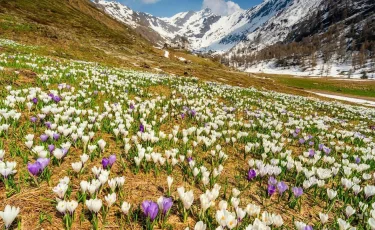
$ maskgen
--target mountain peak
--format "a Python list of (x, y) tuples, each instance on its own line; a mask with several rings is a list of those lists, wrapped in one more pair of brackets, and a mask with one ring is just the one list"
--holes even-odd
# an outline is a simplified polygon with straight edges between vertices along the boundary
[(206, 13), (212, 13), (212, 10), (209, 8), (204, 8), (202, 11)]

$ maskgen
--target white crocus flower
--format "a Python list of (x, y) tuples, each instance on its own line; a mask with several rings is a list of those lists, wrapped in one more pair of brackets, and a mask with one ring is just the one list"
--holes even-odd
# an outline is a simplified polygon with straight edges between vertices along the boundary
[(107, 194), (109, 195), (105, 196), (105, 200), (107, 204), (108, 207), (111, 207), (116, 201), (116, 193), (111, 193), (113, 194)]
[(0, 211), (0, 216), (3, 220), (6, 228), (9, 228), (12, 223), (15, 219), (19, 213), (20, 209), (17, 207), (15, 207), (8, 205), (7, 204), (4, 210), (5, 211)]
[(82, 166), (83, 166), (81, 161), (77, 162), (71, 164), (73, 169), (76, 173), (80, 172), (81, 168), (82, 170)]
[(131, 207), (131, 204), (130, 204), (126, 202), (124, 202), (121, 206), (121, 210), (126, 216), (128, 214)]
[(91, 200), (86, 200), (86, 203), (85, 203), (87, 207), (91, 212), (98, 213), (100, 210), (102, 206), (102, 200), (98, 199), (89, 199)]
[(322, 224), (325, 224), (328, 220), (329, 217), (328, 214), (325, 214), (320, 212), (319, 215), (320, 220)]
[(353, 209), (350, 205), (346, 207), (345, 212), (346, 216), (349, 217), (351, 216), (356, 212), (355, 209)]
[(184, 208), (186, 209), (190, 209), (190, 208), (193, 203), (194, 199), (194, 195), (192, 190), (185, 192), (185, 191), (184, 187), (179, 187), (177, 190), (179, 197), (183, 203)]
[(194, 228), (194, 230), (206, 230), (206, 223), (205, 225), (202, 221), (198, 221), (200, 222), (197, 222)]
[(369, 227), (370, 225), (371, 230), (375, 230), (375, 219), (373, 218), (369, 218), (368, 221)]
[(364, 191), (365, 195), (367, 198), (372, 196), (375, 195), (375, 186), (371, 185), (367, 185), (366, 187), (365, 185)]
[(56, 158), (57, 159), (59, 160), (63, 158), (64, 156), (64, 154), (62, 150), (58, 148), (56, 148), (53, 152), (53, 154)]
[(98, 144), (98, 145), (102, 152), (104, 152), (105, 146), (106, 146), (106, 142), (102, 139), (101, 139), (97, 142)]
[(339, 229), (342, 230), (346, 230), (351, 227), (350, 223), (348, 223), (344, 220), (340, 218), (337, 220), (338, 226), (339, 224)]
[(63, 199), (66, 192), (68, 188), (68, 185), (63, 183), (59, 183), (56, 187), (53, 188), (53, 192), (61, 199)]
[(78, 206), (78, 202), (74, 200), (67, 202), (66, 203), (66, 207), (68, 211), (72, 214)]
[(86, 154), (82, 154), (80, 157), (82, 164), (84, 164), (88, 161), (89, 157), (90, 156)]
[(332, 189), (327, 189), (327, 193), (328, 197), (330, 200), (334, 199), (337, 195), (337, 191), (336, 191)]
[(67, 204), (66, 202), (62, 200), (63, 201), (59, 201), (57, 206), (56, 207), (56, 208), (60, 213), (65, 214), (65, 213), (67, 209)]

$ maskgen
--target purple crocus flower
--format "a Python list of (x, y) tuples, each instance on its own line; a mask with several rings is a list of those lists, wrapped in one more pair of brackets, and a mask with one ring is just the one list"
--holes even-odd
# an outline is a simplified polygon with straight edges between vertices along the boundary
[(102, 164), (103, 168), (107, 168), (109, 165), (109, 159), (107, 158), (103, 158), (102, 160)]
[(109, 165), (111, 166), (115, 163), (116, 159), (116, 155), (111, 155), (108, 157)]
[(305, 139), (304, 138), (300, 138), (299, 141), (300, 144), (304, 144), (305, 143)]
[(52, 144), (50, 145), (48, 145), (48, 149), (51, 154), (55, 149), (55, 146)]
[(268, 184), (275, 185), (277, 184), (277, 180), (273, 177), (271, 176), (268, 181)]
[(309, 145), (312, 146), (314, 145), (314, 142), (313, 141), (309, 141)]
[(32, 101), (35, 105), (36, 104), (38, 103), (38, 99), (37, 98), (33, 98)]
[(294, 196), (298, 198), (299, 197), (303, 194), (303, 189), (300, 187), (293, 187), (292, 190), (294, 194)]
[(256, 177), (257, 174), (255, 170), (254, 169), (250, 169), (248, 172), (247, 179), (249, 181)]
[(145, 129), (143, 124), (140, 124), (139, 131), (143, 133), (144, 133)]
[(308, 225), (304, 227), (304, 230), (313, 230), (313, 227), (309, 225)]
[(65, 157), (67, 155), (68, 151), (68, 149), (64, 148), (61, 149)]
[(38, 175), (40, 173), (41, 169), (41, 164), (38, 162), (34, 162), (36, 163), (28, 163), (27, 167), (30, 174), (32, 174), (34, 176)]
[(133, 109), (135, 108), (133, 104), (131, 102), (130, 106), (130, 109), (134, 110)]
[(319, 150), (322, 150), (324, 146), (324, 144), (319, 144), (318, 148), (319, 146)]
[(361, 158), (360, 157), (356, 157), (355, 161), (357, 165), (358, 164), (361, 162)]
[(314, 157), (315, 153), (315, 150), (311, 149), (309, 151), (309, 156), (310, 158)]
[(277, 188), (273, 185), (269, 184), (267, 188), (268, 195), (271, 196), (275, 193), (276, 189)]
[(192, 157), (188, 157), (187, 159), (188, 163), (192, 161), (194, 159)]
[(183, 119), (185, 118), (185, 114), (183, 112), (181, 115), (182, 120)]
[(60, 137), (61, 136), (57, 133), (54, 133), (53, 135), (53, 139), (57, 141)]
[(57, 103), (61, 101), (61, 98), (60, 97), (56, 95), (56, 96), (53, 97), (53, 100)]
[(159, 209), (157, 204), (154, 202), (147, 200), (145, 201), (143, 201), (141, 206), (144, 214), (145, 214), (145, 216), (149, 217), (152, 222), (156, 217), (158, 214)]
[(164, 197), (163, 198), (161, 205), (161, 211), (162, 211), (164, 215), (170, 210), (173, 204), (172, 198), (168, 198)]
[(43, 171), (48, 165), (50, 161), (50, 159), (48, 158), (38, 158), (37, 161), (40, 165), (40, 170)]
[(326, 154), (327, 156), (331, 151), (331, 149), (327, 147), (323, 147), (323, 150)]
[(191, 110), (190, 113), (193, 118), (196, 114), (196, 111), (195, 110)]
[(51, 128), (51, 122), (48, 122), (48, 121), (43, 124), (45, 124), (47, 128)]
[(43, 142), (46, 142), (48, 140), (49, 136), (47, 134), (43, 134), (40, 136), (40, 140)]
[(32, 117), (31, 116), (30, 121), (34, 123), (37, 122), (37, 118), (36, 117)]
[(288, 188), (288, 186), (285, 182), (281, 181), (277, 183), (277, 187), (280, 194), (284, 193)]

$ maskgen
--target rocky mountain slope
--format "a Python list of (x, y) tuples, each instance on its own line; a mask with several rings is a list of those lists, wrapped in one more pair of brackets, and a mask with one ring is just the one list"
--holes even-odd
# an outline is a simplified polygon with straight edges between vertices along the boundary
[[(266, 0), (260, 4), (248, 10), (241, 10), (227, 16), (214, 15), (210, 9), (205, 9), (196, 12), (192, 11), (184, 12), (177, 14), (170, 18), (161, 18), (155, 17), (149, 14), (134, 11), (127, 7), (117, 2), (109, 2), (102, 0), (96, 0), (95, 4), (111, 16), (122, 22), (131, 26), (136, 29), (148, 28), (164, 38), (158, 42), (170, 42), (174, 39), (179, 36), (185, 37), (189, 42), (189, 48), (196, 51), (210, 52), (211, 51), (221, 53), (225, 52), (239, 44), (247, 44), (250, 42), (260, 48), (284, 39), (292, 29), (292, 27), (306, 17), (308, 13), (313, 11), (318, 7), (322, 0)], [(265, 39), (259, 40), (259, 34), (266, 31)]]
[[(244, 70), (256, 68), (261, 70), (267, 68), (279, 73), (281, 68), (293, 69), (300, 75), (309, 75), (346, 76), (350, 77), (355, 75), (364, 78), (375, 77), (375, 2), (371, 0), (339, 0), (321, 1), (318, 5), (317, 1), (298, 1), (308, 8), (314, 8), (315, 10), (307, 10), (294, 3), (281, 14), (277, 15), (261, 28), (239, 43), (226, 54), (226, 63)], [(306, 15), (300, 20), (291, 23), (292, 15)], [(264, 64), (259, 65), (260, 61)]]

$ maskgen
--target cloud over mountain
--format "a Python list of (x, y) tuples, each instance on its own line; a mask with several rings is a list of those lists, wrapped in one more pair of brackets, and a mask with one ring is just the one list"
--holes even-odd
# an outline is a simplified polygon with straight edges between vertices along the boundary
[(160, 1), (161, 0), (141, 0), (142, 3), (147, 4), (153, 4)]
[(202, 8), (208, 8), (212, 10), (212, 12), (218, 15), (229, 15), (237, 11), (241, 10), (241, 7), (236, 3), (232, 1), (218, 0), (203, 0)]

